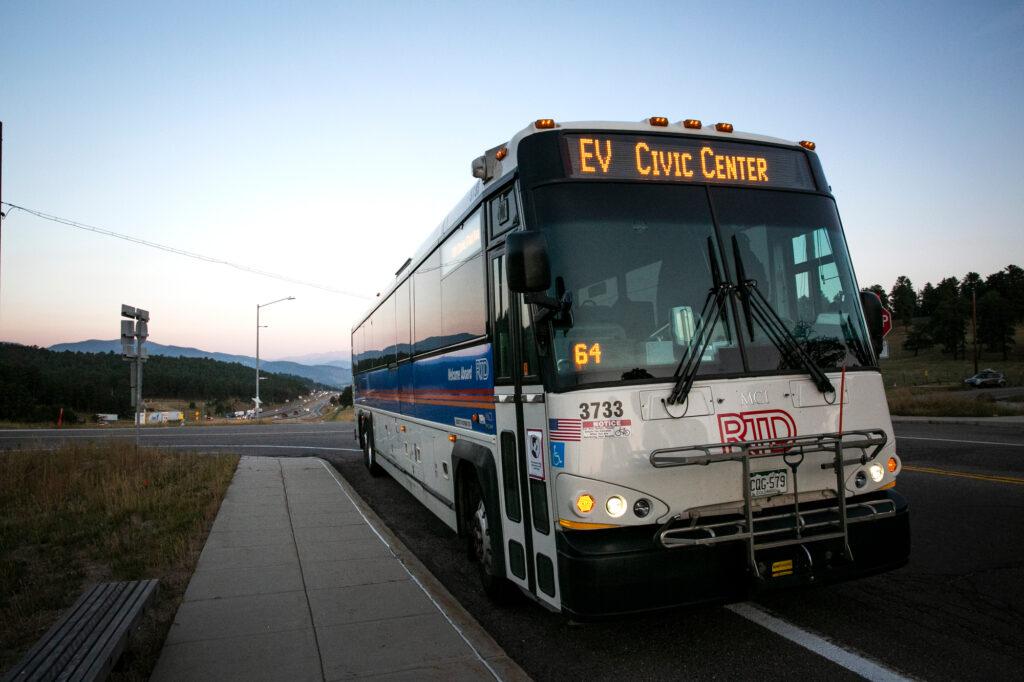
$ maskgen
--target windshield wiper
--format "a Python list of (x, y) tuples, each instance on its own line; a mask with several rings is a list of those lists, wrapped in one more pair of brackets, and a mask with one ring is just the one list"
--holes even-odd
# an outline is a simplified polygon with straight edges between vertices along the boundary
[(810, 374), (812, 380), (821, 393), (835, 392), (834, 386), (821, 368), (793, 335), (781, 318), (757, 287), (756, 281), (747, 278), (737, 239), (733, 234), (732, 245), (739, 283), (736, 289), (742, 304), (751, 340), (754, 341), (753, 322), (757, 321), (769, 339), (783, 355), (788, 365), (793, 363), (794, 359), (798, 360)]
[(714, 250), (712, 240), (708, 237), (708, 251), (713, 284), (707, 296), (701, 312), (695, 337), (691, 337), (689, 345), (673, 375), (676, 382), (666, 402), (670, 404), (678, 404), (685, 401), (691, 389), (704, 354), (710, 342), (715, 324), (725, 313), (724, 304), (734, 286), (721, 278), (721, 271)]

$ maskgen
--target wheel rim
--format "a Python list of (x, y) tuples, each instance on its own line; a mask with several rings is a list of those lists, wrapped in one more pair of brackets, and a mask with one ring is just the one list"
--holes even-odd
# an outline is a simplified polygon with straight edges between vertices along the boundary
[(490, 569), (492, 556), (488, 522), (485, 507), (482, 500), (480, 500), (473, 515), (473, 535), (474, 553), (477, 559), (486, 569)]

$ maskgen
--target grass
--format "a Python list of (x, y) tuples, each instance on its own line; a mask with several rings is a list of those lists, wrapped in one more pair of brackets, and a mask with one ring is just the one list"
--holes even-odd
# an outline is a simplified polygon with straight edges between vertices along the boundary
[(354, 420), (354, 412), (352, 406), (348, 406), (344, 407), (337, 407), (326, 413), (323, 418), (323, 421), (343, 421), (350, 422)]
[(69, 444), (54, 452), (17, 451), (0, 454), (0, 671), (14, 664), (91, 582), (159, 578), (160, 589), (157, 601), (148, 612), (113, 677), (125, 680), (145, 680), (150, 674), (239, 458), (234, 455), (182, 455), (144, 448), (136, 455), (132, 444)]
[(1024, 416), (1024, 410), (990, 400), (985, 400), (959, 395), (955, 392), (925, 391), (908, 387), (899, 387), (895, 388), (887, 388), (886, 393), (891, 414), (904, 416), (965, 417)]
[[(902, 326), (897, 326), (889, 336), (890, 359), (881, 360), (881, 369), (887, 387), (897, 387), (931, 385), (946, 385), (952, 388), (963, 389), (963, 380), (975, 374), (970, 347), (967, 359), (954, 360), (936, 347), (921, 351), (916, 357), (912, 351), (904, 350), (902, 346), (907, 330)], [(1024, 386), (1024, 325), (1017, 331), (1015, 343), (1005, 361), (998, 353), (980, 352), (979, 369), (991, 368), (1004, 373), (1008, 386)]]

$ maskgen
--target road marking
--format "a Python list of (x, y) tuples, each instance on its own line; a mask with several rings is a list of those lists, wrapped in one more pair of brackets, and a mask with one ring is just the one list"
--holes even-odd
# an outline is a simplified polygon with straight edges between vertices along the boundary
[(480, 662), (484, 665), (494, 678), (500, 682), (502, 678), (476, 648), (473, 644), (429, 591), (401, 560), (387, 541), (365, 515), (339, 480), (332, 469), (324, 461), (320, 460), (321, 465), (328, 472), (362, 518), (367, 525), (377, 536), (402, 567), (412, 580), (435, 606), (439, 612), (459, 635), (476, 656)]
[(914, 437), (897, 435), (895, 440), (916, 440), (942, 442), (991, 445), (1018, 447), (1024, 447), (1024, 443), (998, 442), (988, 441), (962, 440), (942, 438)]
[(970, 473), (966, 472), (929, 467), (923, 467), (908, 465), (904, 465), (902, 470), (911, 472), (932, 474), (953, 477), (967, 478), (992, 482), (996, 482), (1020, 485), (1024, 485), (1024, 478)]
[[(48, 439), (59, 439), (63, 440), (74, 439), (96, 438), (100, 434), (106, 438), (135, 438), (134, 430), (124, 433), (113, 433), (100, 430), (95, 434), (90, 433), (82, 434), (69, 431), (61, 432), (49, 429), (44, 437)], [(296, 435), (347, 434), (351, 435), (352, 431), (347, 429), (339, 430), (311, 430), (289, 431), (274, 431), (260, 432), (259, 435)], [(147, 433), (143, 431), (140, 435), (140, 439), (151, 438), (181, 438), (210, 436), (210, 433)], [(214, 435), (229, 437), (242, 436), (253, 436), (254, 432), (248, 429), (237, 432), (220, 432)], [(3, 432), (0, 436), (0, 440), (33, 440), (25, 436), (10, 436)], [(41, 430), (26, 430), (24, 432), (39, 433)]]
[(350, 452), (363, 452), (360, 449), (318, 446), (279, 445), (263, 444), (208, 444), (204, 443), (192, 445), (177, 444), (160, 446), (166, 448), (194, 449), (197, 448), (248, 448), (287, 449), (312, 450), (341, 451)]
[(820, 636), (813, 634), (774, 616), (761, 607), (749, 602), (745, 602), (724, 606), (730, 611), (843, 667), (872, 682), (891, 682), (908, 680), (908, 678), (861, 655), (835, 645)]

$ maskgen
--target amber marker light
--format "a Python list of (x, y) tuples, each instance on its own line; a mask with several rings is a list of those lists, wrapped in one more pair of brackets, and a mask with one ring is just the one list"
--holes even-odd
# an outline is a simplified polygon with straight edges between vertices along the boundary
[(804, 148), (811, 151), (815, 151), (816, 145), (813, 141), (803, 140), (798, 143)]
[(733, 133), (733, 124), (724, 122), (720, 122), (715, 124), (716, 131), (726, 133)]
[(619, 527), (613, 524), (582, 522), (563, 519), (559, 519), (559, 525), (565, 528), (575, 530), (595, 530), (602, 529), (614, 528)]
[(683, 127), (689, 129), (698, 129), (702, 128), (702, 124), (701, 120), (697, 119), (685, 119), (682, 123)]
[(552, 119), (546, 118), (535, 120), (534, 126), (538, 129), (551, 129), (555, 128), (555, 121)]
[(887, 463), (887, 468), (890, 473), (895, 473), (898, 467), (898, 463), (896, 457), (889, 457)]
[(495, 156), (498, 161), (503, 160), (507, 156), (508, 152), (507, 147), (501, 147), (496, 151)]
[(454, 434), (449, 434), (448, 436), (448, 440), (453, 443), (457, 441), (457, 436)]
[(668, 118), (659, 116), (649, 117), (648, 121), (650, 125), (655, 126), (664, 127), (668, 126)]
[(582, 493), (577, 498), (575, 502), (576, 509), (583, 514), (589, 514), (593, 509), (595, 505), (595, 500), (589, 493)]

